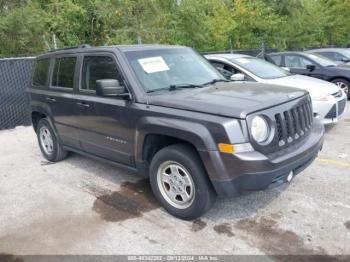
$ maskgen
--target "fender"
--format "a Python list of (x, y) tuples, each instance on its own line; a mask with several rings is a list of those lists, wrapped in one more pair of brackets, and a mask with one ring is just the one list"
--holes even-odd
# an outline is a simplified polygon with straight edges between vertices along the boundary
[(165, 135), (184, 140), (194, 145), (194, 146), (198, 151), (209, 150), (207, 151), (216, 150), (216, 145), (209, 131), (205, 126), (198, 123), (191, 122), (183, 120), (166, 118), (158, 117), (143, 117), (138, 123), (136, 127), (135, 140), (135, 157), (137, 161), (142, 161), (142, 156), (143, 148), (145, 137), (149, 134), (154, 134)]

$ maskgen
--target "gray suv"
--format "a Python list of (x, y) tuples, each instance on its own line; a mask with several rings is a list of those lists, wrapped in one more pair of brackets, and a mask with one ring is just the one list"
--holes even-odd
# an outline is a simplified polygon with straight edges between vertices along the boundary
[(75, 152), (108, 162), (135, 172), (149, 179), (154, 195), (168, 212), (181, 219), (193, 219), (199, 217), (213, 205), (217, 195), (232, 196), (248, 190), (261, 190), (289, 181), (314, 160), (322, 146), (324, 129), (322, 124), (313, 118), (310, 96), (305, 90), (255, 83), (239, 83), (229, 82), (201, 56), (189, 48), (178, 46), (146, 45), (94, 47), (84, 45), (52, 51), (37, 58), (32, 85), (28, 91), (31, 97), (32, 122), (42, 153), (47, 160), (55, 162), (64, 159), (69, 151)]

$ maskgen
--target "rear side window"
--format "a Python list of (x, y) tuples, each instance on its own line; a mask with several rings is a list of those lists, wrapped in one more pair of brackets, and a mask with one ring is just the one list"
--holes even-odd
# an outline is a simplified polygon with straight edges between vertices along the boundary
[(285, 58), (285, 63), (286, 67), (293, 68), (297, 68), (306, 69), (307, 67), (307, 65), (312, 65), (313, 63), (307, 59), (304, 58), (300, 56), (292, 55), (286, 55)]
[(278, 56), (270, 56), (271, 59), (273, 63), (279, 66), (281, 66), (281, 56), (277, 55)]
[(117, 65), (113, 58), (108, 56), (85, 56), (83, 61), (82, 78), (82, 84), (81, 88), (84, 90), (88, 90), (95, 91), (96, 89), (96, 81), (103, 79), (115, 79), (121, 81), (121, 78), (117, 68)]
[(39, 59), (41, 60), (37, 60), (33, 77), (33, 85), (36, 86), (45, 86), (46, 84), (48, 73), (49, 66), (50, 60), (48, 59)]
[(52, 86), (68, 88), (73, 88), (74, 76), (75, 67), (76, 63), (76, 57), (61, 57), (63, 58), (58, 58), (55, 60), (55, 64), (53, 73), (52, 82)]

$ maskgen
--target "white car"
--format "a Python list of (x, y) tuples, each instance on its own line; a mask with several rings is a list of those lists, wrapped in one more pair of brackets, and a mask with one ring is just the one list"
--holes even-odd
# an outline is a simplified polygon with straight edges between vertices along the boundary
[(259, 82), (299, 88), (307, 90), (312, 98), (314, 117), (318, 118), (325, 124), (337, 123), (343, 114), (344, 114), (347, 101), (347, 96), (339, 87), (334, 84), (322, 80), (301, 75), (292, 75), (289, 71), (258, 58), (246, 55), (236, 54), (211, 54), (205, 56), (226, 78), (235, 81), (254, 81)]

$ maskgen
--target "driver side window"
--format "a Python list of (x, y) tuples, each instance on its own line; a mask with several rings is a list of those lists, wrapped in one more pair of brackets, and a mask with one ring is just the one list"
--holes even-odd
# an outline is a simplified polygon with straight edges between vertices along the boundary
[(210, 61), (213, 66), (227, 79), (230, 80), (230, 78), (233, 74), (242, 73), (242, 72), (231, 66), (221, 62), (215, 61)]
[(289, 68), (307, 69), (307, 65), (313, 65), (313, 63), (311, 61), (300, 56), (292, 55), (286, 55), (285, 58), (285, 66)]
[(108, 56), (85, 56), (83, 61), (82, 76), (82, 84), (81, 89), (83, 90), (96, 91), (96, 81), (103, 79), (115, 79), (121, 81), (121, 78), (117, 68), (117, 65), (113, 58)]

